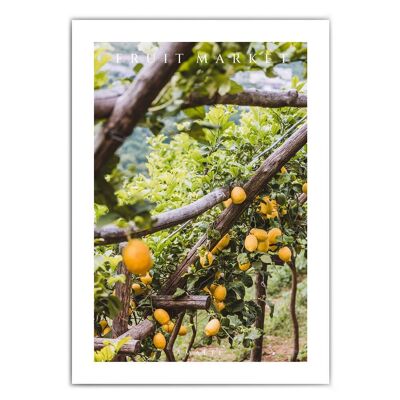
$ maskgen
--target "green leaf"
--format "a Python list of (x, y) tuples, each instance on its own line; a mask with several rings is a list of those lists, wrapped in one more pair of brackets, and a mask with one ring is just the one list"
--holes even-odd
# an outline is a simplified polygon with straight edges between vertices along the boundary
[(177, 288), (175, 292), (171, 297), (175, 299), (180, 297), (186, 294), (185, 290), (181, 288)]
[(261, 256), (260, 259), (264, 264), (272, 264), (272, 260), (270, 255), (269, 254), (265, 254)]
[(253, 281), (250, 275), (249, 275), (245, 273), (243, 273), (241, 279), (244, 285), (248, 288), (252, 286), (253, 285)]
[(120, 310), (122, 306), (122, 305), (119, 298), (115, 296), (111, 295), (108, 299), (108, 305), (109, 315), (111, 319), (114, 319), (116, 317)]

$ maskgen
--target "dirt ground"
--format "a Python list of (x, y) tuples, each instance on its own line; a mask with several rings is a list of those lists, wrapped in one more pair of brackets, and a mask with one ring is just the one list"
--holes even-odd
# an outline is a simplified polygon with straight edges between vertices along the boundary
[[(189, 361), (218, 361), (222, 362), (237, 361), (249, 361), (250, 351), (239, 352), (235, 350), (216, 345), (210, 345), (212, 346), (199, 347), (192, 350)], [(273, 336), (266, 336), (264, 339), (262, 361), (269, 362), (285, 362), (289, 361), (293, 346), (292, 339)], [(300, 349), (305, 344), (300, 340)]]

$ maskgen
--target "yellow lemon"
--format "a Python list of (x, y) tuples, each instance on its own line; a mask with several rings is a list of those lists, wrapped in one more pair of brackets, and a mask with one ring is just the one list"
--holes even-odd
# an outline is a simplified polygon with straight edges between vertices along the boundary
[(167, 323), (162, 325), (162, 329), (166, 332), (168, 333), (172, 333), (172, 332), (174, 328), (174, 323), (172, 321), (168, 321)]
[(268, 239), (268, 232), (263, 229), (255, 228), (254, 228), (250, 230), (250, 234), (252, 234), (256, 237), (258, 241), (264, 241)]
[(157, 333), (153, 338), (153, 343), (156, 348), (162, 350), (166, 347), (166, 340), (163, 334), (161, 333)]
[(205, 268), (211, 265), (214, 260), (214, 256), (211, 252), (207, 252), (206, 255), (202, 256), (200, 256), (200, 263), (203, 268)]
[(257, 249), (258, 252), (267, 252), (269, 248), (269, 243), (268, 239), (264, 241), (260, 241), (258, 244)]
[(131, 285), (133, 286), (131, 287), (135, 294), (135, 295), (139, 295), (143, 293), (144, 291), (144, 289), (139, 285), (141, 284), (135, 283)]
[(206, 285), (202, 290), (207, 293), (211, 295), (211, 293), (208, 287)]
[(241, 264), (239, 265), (239, 269), (242, 271), (246, 271), (250, 268), (251, 264), (250, 262), (246, 262), (248, 263)]
[(170, 321), (170, 317), (168, 313), (168, 312), (163, 309), (156, 309), (153, 314), (154, 317), (157, 322), (162, 325), (166, 324)]
[(280, 171), (282, 174), (287, 173), (287, 171), (285, 167), (283, 166)]
[(307, 194), (307, 182), (303, 184), (302, 188), (302, 192), (306, 194)]
[(223, 202), (224, 207), (227, 208), (232, 204), (232, 199), (230, 198), (224, 201)]
[(243, 188), (239, 187), (234, 187), (231, 192), (231, 197), (233, 204), (239, 204), (243, 203), (246, 199), (246, 194)]
[(212, 295), (217, 287), (217, 285), (215, 284), (211, 284), (209, 289), (211, 293)]
[(108, 324), (106, 320), (101, 320), (99, 323), (101, 327), (102, 331), (103, 330), (108, 326)]
[(145, 284), (146, 285), (150, 284), (151, 283), (153, 279), (152, 276), (148, 273), (145, 275), (140, 277), (141, 282)]
[(289, 262), (291, 259), (292, 254), (290, 249), (286, 246), (279, 249), (278, 254), (278, 256), (281, 260), (285, 262)]
[(212, 336), (217, 335), (220, 329), (221, 325), (219, 320), (217, 319), (213, 319), (209, 321), (205, 327), (204, 331), (207, 337), (208, 336)]
[(222, 285), (218, 285), (215, 289), (213, 295), (216, 301), (222, 301), (226, 298), (227, 292), (226, 288)]
[(214, 305), (217, 311), (220, 312), (225, 308), (225, 303), (222, 301), (214, 301)]
[[(278, 228), (272, 228), (268, 233), (268, 237), (269, 243), (270, 245), (276, 243), (278, 237), (281, 236), (282, 236), (282, 231)], [(270, 248), (273, 250), (275, 249)], [(276, 246), (275, 247), (276, 249)]]
[(220, 271), (217, 271), (215, 274), (215, 279), (217, 280), (221, 278), (222, 277), (224, 277), (224, 273)]
[(111, 331), (111, 328), (108, 326), (103, 330), (102, 335), (105, 336)]
[(122, 256), (124, 264), (129, 272), (136, 274), (141, 275), (145, 274), (152, 266), (153, 262), (150, 250), (148, 246), (141, 240), (138, 239), (134, 239), (129, 241), (127, 245), (123, 248), (122, 252)]
[(181, 336), (183, 336), (187, 334), (187, 327), (182, 325), (179, 329), (178, 335)]
[(255, 235), (250, 234), (245, 238), (245, 242), (244, 244), (247, 251), (252, 252), (256, 250), (258, 245), (258, 241)]

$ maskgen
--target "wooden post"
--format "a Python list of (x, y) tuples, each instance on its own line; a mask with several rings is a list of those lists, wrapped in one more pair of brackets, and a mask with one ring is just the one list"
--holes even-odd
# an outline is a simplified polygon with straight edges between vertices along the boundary
[(184, 296), (174, 299), (172, 295), (155, 295), (151, 297), (153, 306), (156, 308), (170, 309), (174, 311), (194, 310), (203, 309), (208, 309), (211, 304), (211, 300), (210, 296), (194, 295)]
[[(257, 272), (256, 276), (255, 287), (255, 291), (256, 301), (257, 305), (261, 308), (261, 312), (257, 317), (255, 323), (255, 327), (263, 331), (264, 329), (265, 314), (266, 298), (266, 290), (268, 278), (267, 275), (267, 267), (265, 264), (265, 279), (263, 272)], [(254, 346), (251, 352), (250, 361), (254, 362), (258, 362), (262, 361), (263, 341), (264, 333), (262, 333), (260, 337), (254, 340)]]
[[(115, 285), (115, 289), (116, 295), (120, 300), (122, 305), (121, 309), (116, 317), (113, 321), (112, 330), (112, 338), (117, 338), (118, 337), (128, 330), (128, 325), (129, 311), (131, 296), (131, 275), (124, 265), (122, 261), (118, 264), (117, 273), (120, 274), (124, 274), (126, 278), (124, 283), (117, 282)], [(120, 254), (123, 247), (121, 244), (119, 247)]]

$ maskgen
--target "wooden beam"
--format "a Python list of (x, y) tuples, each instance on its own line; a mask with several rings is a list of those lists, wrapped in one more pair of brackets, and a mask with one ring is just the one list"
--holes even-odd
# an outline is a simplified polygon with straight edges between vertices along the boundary
[[(276, 150), (271, 154), (257, 170), (251, 179), (243, 186), (247, 196), (246, 200), (242, 204), (236, 205), (233, 204), (222, 212), (214, 223), (213, 229), (218, 230), (221, 237), (227, 233), (242, 214), (244, 210), (248, 208), (258, 194), (264, 189), (266, 185), (281, 168), (286, 163), (307, 143), (307, 124), (300, 128)], [(192, 248), (183, 261), (174, 272), (170, 276), (164, 284), (161, 294), (173, 294), (177, 288), (184, 285), (186, 279), (184, 276), (187, 272), (189, 267), (196, 262), (198, 255), (198, 248), (208, 243), (207, 234), (204, 234)], [(214, 238), (208, 245), (210, 249), (215, 246), (218, 240)]]
[(125, 337), (130, 336), (131, 338), (139, 341), (142, 340), (154, 332), (155, 326), (155, 322), (148, 319), (145, 319), (138, 324), (133, 326), (115, 340), (119, 340)]
[(228, 198), (229, 198), (230, 194), (229, 188), (221, 188), (215, 190), (194, 202), (188, 205), (175, 210), (168, 211), (155, 216), (151, 227), (147, 229), (140, 229), (132, 224), (130, 227), (122, 229), (114, 225), (108, 225), (94, 230), (94, 239), (103, 239), (100, 241), (95, 241), (97, 245), (120, 243), (127, 240), (127, 232), (132, 237), (141, 237), (182, 223), (192, 219), (200, 215)]
[[(140, 121), (147, 111), (148, 108), (179, 67), (183, 61), (187, 59), (192, 53), (194, 43), (188, 42), (175, 42), (173, 43), (166, 43), (160, 47), (155, 56), (155, 61), (146, 65), (141, 69), (133, 83), (129, 87), (117, 100), (109, 119), (101, 131), (95, 136), (94, 153), (94, 169), (96, 175), (109, 159), (131, 133), (135, 125)], [(182, 56), (177, 57), (178, 53)]]
[[(195, 93), (189, 95), (182, 105), (182, 109), (206, 105), (225, 104), (244, 106), (253, 106), (269, 108), (277, 108), (289, 106), (294, 107), (307, 107), (307, 95), (298, 93), (296, 90), (290, 90), (283, 92), (279, 92), (252, 90), (245, 90), (235, 94), (216, 95), (210, 98), (206, 96), (200, 96)], [(94, 119), (100, 119), (109, 118), (118, 99), (124, 92), (126, 88), (119, 88), (117, 89), (104, 89), (95, 91), (94, 96)]]
[(244, 91), (234, 94), (216, 95), (210, 98), (193, 93), (189, 96), (188, 100), (184, 102), (182, 108), (190, 108), (205, 105), (224, 104), (244, 106), (253, 106), (269, 108), (277, 108), (290, 106), (293, 107), (307, 107), (307, 96), (304, 94), (300, 94), (295, 90), (292, 89), (285, 92), (279, 92), (251, 90)]
[(175, 311), (191, 310), (208, 309), (211, 304), (211, 300), (210, 296), (194, 295), (183, 296), (175, 299), (170, 295), (155, 295), (151, 297), (153, 306), (157, 308), (171, 309)]

